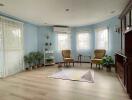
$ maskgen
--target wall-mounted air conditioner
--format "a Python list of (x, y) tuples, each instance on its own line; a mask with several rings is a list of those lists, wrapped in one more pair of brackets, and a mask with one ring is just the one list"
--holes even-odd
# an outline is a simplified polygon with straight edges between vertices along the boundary
[(54, 32), (61, 33), (70, 33), (71, 31), (72, 30), (68, 27), (54, 27), (53, 30)]

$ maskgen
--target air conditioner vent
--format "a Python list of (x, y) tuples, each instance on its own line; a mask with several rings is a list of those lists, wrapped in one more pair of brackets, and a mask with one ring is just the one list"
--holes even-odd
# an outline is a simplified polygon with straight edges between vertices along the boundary
[(56, 26), (53, 28), (54, 32), (61, 33), (70, 33), (71, 31), (72, 30), (68, 27), (66, 27), (62, 26), (64, 27), (60, 26), (62, 27), (58, 26), (56, 28)]

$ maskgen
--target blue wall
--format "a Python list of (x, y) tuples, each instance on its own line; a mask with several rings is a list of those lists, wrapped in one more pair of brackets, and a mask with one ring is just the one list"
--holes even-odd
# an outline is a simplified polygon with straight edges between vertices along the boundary
[[(71, 45), (72, 53), (74, 57), (74, 59), (78, 60), (77, 59), (78, 54), (82, 54), (86, 56), (92, 55), (90, 54), (93, 53), (94, 47), (94, 34), (93, 25), (88, 25), (88, 26), (74, 27), (72, 27), (71, 33), (72, 37), (71, 38), (71, 42), (72, 44)], [(78, 45), (76, 45), (77, 43), (76, 37), (79, 32), (89, 32), (91, 36), (91, 38), (90, 42), (91, 40), (90, 45), (90, 49), (85, 51), (78, 51), (76, 46)]]
[(38, 37), (37, 39), (38, 35), (38, 27), (34, 25), (28, 23), (24, 23), (24, 27), (23, 25), (24, 31), (24, 53), (26, 54), (33, 51), (37, 51), (38, 49)]
[[(43, 51), (43, 49), (47, 47), (45, 47), (45, 42), (47, 42), (46, 37), (48, 35), (50, 36), (50, 40), (48, 40), (52, 42), (52, 47), (49, 49), (54, 50), (55, 54), (55, 60), (56, 62), (61, 61), (62, 61), (62, 59), (61, 52), (58, 52), (57, 47), (56, 34), (58, 33), (53, 32), (53, 27), (49, 26), (42, 26), (38, 28), (38, 49), (39, 51)], [(94, 42), (94, 37), (93, 30), (93, 26), (84, 26), (82, 27), (77, 28), (75, 27), (71, 28), (71, 43), (72, 55), (76, 60), (77, 58), (78, 52), (76, 48), (77, 48), (76, 45), (76, 33), (77, 33), (81, 31), (82, 32), (86, 31), (85, 32), (87, 31), (91, 33), (92, 40), (91, 44), (91, 48), (90, 50), (81, 52), (82, 53), (86, 55), (91, 55), (87, 53), (93, 51), (94, 47), (93, 48)]]
[[(53, 27), (49, 26), (40, 26), (38, 29), (38, 50), (42, 52), (43, 52), (45, 47), (46, 48), (49, 50), (53, 50), (55, 53), (55, 60), (57, 61), (61, 61), (59, 59), (60, 55), (59, 57), (60, 53), (59, 55), (57, 51), (56, 36), (56, 33), (53, 32)], [(52, 46), (48, 47), (49, 46), (45, 46), (46, 41), (47, 42), (49, 43), (50, 41), (52, 44)], [(45, 38), (48, 36), (49, 36), (49, 39)]]
[(81, 52), (81, 53), (81, 54), (86, 55), (93, 55), (93, 52), (95, 48), (95, 29), (101, 27), (108, 27), (109, 29), (109, 52), (108, 50), (107, 54), (112, 56), (114, 59), (114, 53), (121, 50), (121, 34), (116, 32), (115, 33), (115, 29), (118, 25), (119, 28), (120, 24), (120, 19), (119, 21), (118, 16), (116, 16), (114, 17), (99, 23), (92, 25), (77, 27), (72, 28), (72, 49), (74, 53), (73, 52), (74, 56), (74, 57), (78, 55), (78, 53), (80, 53), (80, 52), (78, 52), (76, 48), (76, 35), (77, 33), (83, 31), (81, 32), (85, 31), (89, 31), (90, 32), (92, 37), (91, 42), (91, 49), (88, 51)]
[(116, 32), (115, 33), (115, 29), (118, 25), (119, 28), (120, 24), (120, 19), (119, 21), (118, 16), (117, 16), (115, 17), (114, 17), (105, 21), (104, 21), (100, 23), (98, 23), (94, 25), (94, 29), (99, 28), (97, 27), (102, 27), (107, 26), (109, 29), (109, 50), (108, 54), (112, 56), (114, 59), (114, 53), (121, 50), (121, 34)]
[[(121, 42), (119, 41), (121, 41), (120, 37), (121, 35), (119, 33), (115, 32), (115, 26), (119, 26), (120, 24), (120, 22), (117, 16), (112, 18), (96, 24), (92, 25), (83, 26), (79, 27), (72, 27), (71, 30), (71, 45), (72, 53), (74, 58), (77, 59), (77, 55), (80, 53), (84, 55), (93, 55), (93, 53), (95, 46), (95, 29), (99, 27), (102, 27), (107, 26), (109, 29), (109, 49), (110, 49), (108, 53), (109, 55), (113, 56), (114, 59), (114, 53), (120, 50), (121, 46), (120, 48)], [(42, 26), (38, 28), (38, 50), (42, 51), (45, 46), (44, 44), (45, 44), (47, 34), (50, 34), (51, 40), (50, 40), (53, 44), (52, 48), (55, 52), (55, 59), (57, 62), (62, 60), (61, 55), (61, 54), (57, 52), (56, 35), (57, 34), (53, 32), (53, 27), (47, 26)], [(86, 32), (86, 31), (90, 32), (92, 38), (91, 39), (91, 49), (87, 51), (78, 52), (77, 50), (76, 43), (76, 36), (78, 32)]]
[[(38, 49), (39, 51), (43, 51), (44, 47), (45, 49), (45, 44), (47, 41), (46, 36), (49, 36), (49, 39), (47, 39), (53, 43), (52, 41), (55, 40), (53, 36), (53, 32), (52, 27), (48, 26), (40, 26), (38, 29)], [(53, 39), (52, 40), (52, 38), (53, 38)]]
[[(74, 58), (77, 59), (77, 55), (80, 53), (84, 55), (93, 55), (93, 51), (95, 46), (95, 32), (94, 30), (99, 27), (103, 27), (105, 26), (109, 27), (109, 46), (110, 52), (109, 50), (108, 54), (114, 57), (114, 53), (120, 50), (121, 46), (120, 48), (121, 43), (120, 36), (121, 36), (120, 34), (115, 32), (115, 26), (119, 26), (120, 25), (120, 21), (119, 21), (118, 17), (114, 17), (112, 18), (99, 23), (92, 25), (83, 26), (79, 27), (72, 27), (71, 30), (71, 45), (72, 53)], [(51, 41), (52, 45), (51, 49), (55, 51), (55, 55), (56, 61), (58, 61), (62, 60), (61, 58), (61, 54), (57, 52), (56, 35), (57, 34), (53, 32), (53, 27), (49, 26), (37, 26), (33, 24), (29, 23), (19, 19), (0, 12), (0, 15), (4, 16), (21, 21), (24, 23), (24, 53), (26, 54), (32, 51), (38, 51), (36, 50), (43, 51), (43, 48), (45, 48), (46, 36), (48, 35), (50, 37), (49, 41)], [(86, 31), (90, 32), (92, 38), (91, 39), (91, 49), (87, 51), (78, 52), (77, 50), (76, 43), (76, 36), (78, 32), (83, 32)]]

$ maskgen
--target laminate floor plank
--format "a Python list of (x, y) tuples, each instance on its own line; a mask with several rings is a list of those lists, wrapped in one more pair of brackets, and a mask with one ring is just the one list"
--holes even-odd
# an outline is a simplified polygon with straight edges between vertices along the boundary
[[(51, 75), (56, 72), (60, 71), (61, 70), (57, 68), (57, 65), (53, 66), (49, 66), (40, 68), (35, 70), (22, 72), (12, 76), (2, 79), (0, 79), (0, 100), (130, 100), (128, 96), (122, 87), (114, 72), (115, 71), (110, 72), (106, 72), (106, 71), (104, 68), (103, 70), (93, 69), (95, 74), (95, 83), (91, 83), (74, 81), (64, 80), (58, 79), (48, 78), (49, 75)], [(80, 67), (80, 64), (75, 64), (74, 70), (80, 70), (85, 71), (90, 69), (90, 64), (82, 64)]]

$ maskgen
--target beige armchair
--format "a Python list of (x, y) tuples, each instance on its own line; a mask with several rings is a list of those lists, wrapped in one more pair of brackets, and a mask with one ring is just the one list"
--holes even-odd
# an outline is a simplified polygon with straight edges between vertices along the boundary
[(105, 55), (106, 54), (106, 50), (100, 49), (98, 49), (94, 51), (94, 56), (96, 56), (92, 59), (91, 60), (91, 67), (92, 69), (92, 64), (96, 64), (96, 68), (98, 64), (99, 66), (99, 70), (100, 68), (100, 64), (102, 60), (102, 59)]
[(62, 55), (64, 63), (64, 66), (67, 66), (69, 64), (70, 67), (70, 63), (73, 63), (73, 67), (74, 65), (74, 60), (71, 56), (71, 50), (62, 50)]

